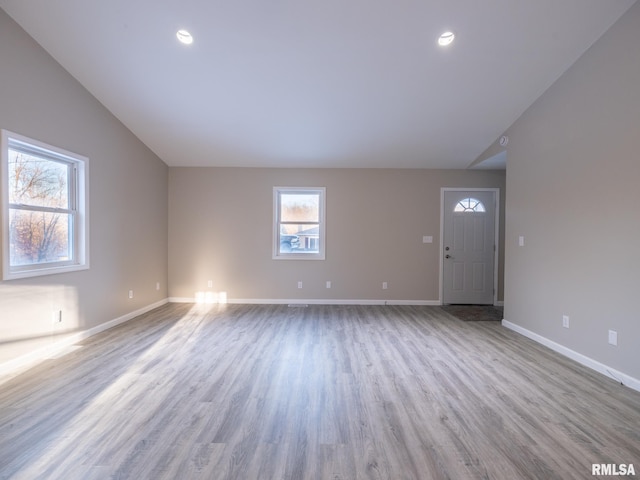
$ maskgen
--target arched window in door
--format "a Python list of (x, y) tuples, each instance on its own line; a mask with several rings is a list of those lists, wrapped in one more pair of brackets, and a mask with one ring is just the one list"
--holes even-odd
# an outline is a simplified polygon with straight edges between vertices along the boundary
[(480, 213), (486, 211), (484, 206), (482, 202), (474, 198), (468, 197), (461, 200), (455, 205), (454, 212), (473, 212)]

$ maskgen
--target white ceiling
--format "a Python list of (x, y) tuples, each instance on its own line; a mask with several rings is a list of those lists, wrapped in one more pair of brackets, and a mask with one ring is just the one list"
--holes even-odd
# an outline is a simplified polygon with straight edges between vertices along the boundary
[[(0, 6), (137, 136), (170, 166), (356, 167), (466, 168), (526, 110), (559, 76), (633, 4), (635, 0), (240, 0), (107, 0), (0, 0)], [(456, 42), (445, 50), (436, 44), (438, 35), (449, 28), (456, 33)], [(178, 43), (174, 34), (181, 28), (187, 28), (196, 39), (190, 47)]]

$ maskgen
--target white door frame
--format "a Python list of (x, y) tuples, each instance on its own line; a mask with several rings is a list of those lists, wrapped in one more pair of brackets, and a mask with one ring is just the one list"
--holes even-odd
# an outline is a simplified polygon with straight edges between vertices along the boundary
[(439, 288), (439, 297), (438, 301), (441, 306), (443, 303), (443, 283), (444, 261), (444, 204), (445, 206), (444, 197), (446, 191), (462, 191), (475, 192), (480, 191), (484, 192), (489, 191), (494, 192), (495, 196), (495, 227), (494, 238), (495, 242), (494, 263), (494, 285), (493, 304), (498, 306), (498, 271), (500, 246), (499, 241), (500, 225), (499, 221), (500, 203), (500, 188), (477, 188), (471, 187), (467, 188), (461, 187), (441, 187), (440, 204), (440, 259)]

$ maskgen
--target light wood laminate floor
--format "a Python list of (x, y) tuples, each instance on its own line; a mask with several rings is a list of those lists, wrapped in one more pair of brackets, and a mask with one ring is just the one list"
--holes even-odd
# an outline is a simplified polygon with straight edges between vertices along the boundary
[(640, 471), (640, 394), (564, 358), (493, 322), (462, 322), (437, 307), (393, 306), (319, 306), (299, 307), (252, 305), (199, 306), (186, 304), (170, 304), (81, 342), (73, 353), (47, 361), (0, 385), (0, 478), (23, 479), (335, 479), (590, 479), (592, 463), (632, 464)]

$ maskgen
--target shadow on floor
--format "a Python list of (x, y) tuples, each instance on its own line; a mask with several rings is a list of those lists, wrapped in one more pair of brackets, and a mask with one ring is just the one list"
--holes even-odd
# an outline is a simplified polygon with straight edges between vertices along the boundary
[(503, 308), (490, 305), (443, 305), (441, 308), (447, 313), (454, 316), (459, 319), (465, 321), (501, 321), (503, 318)]

